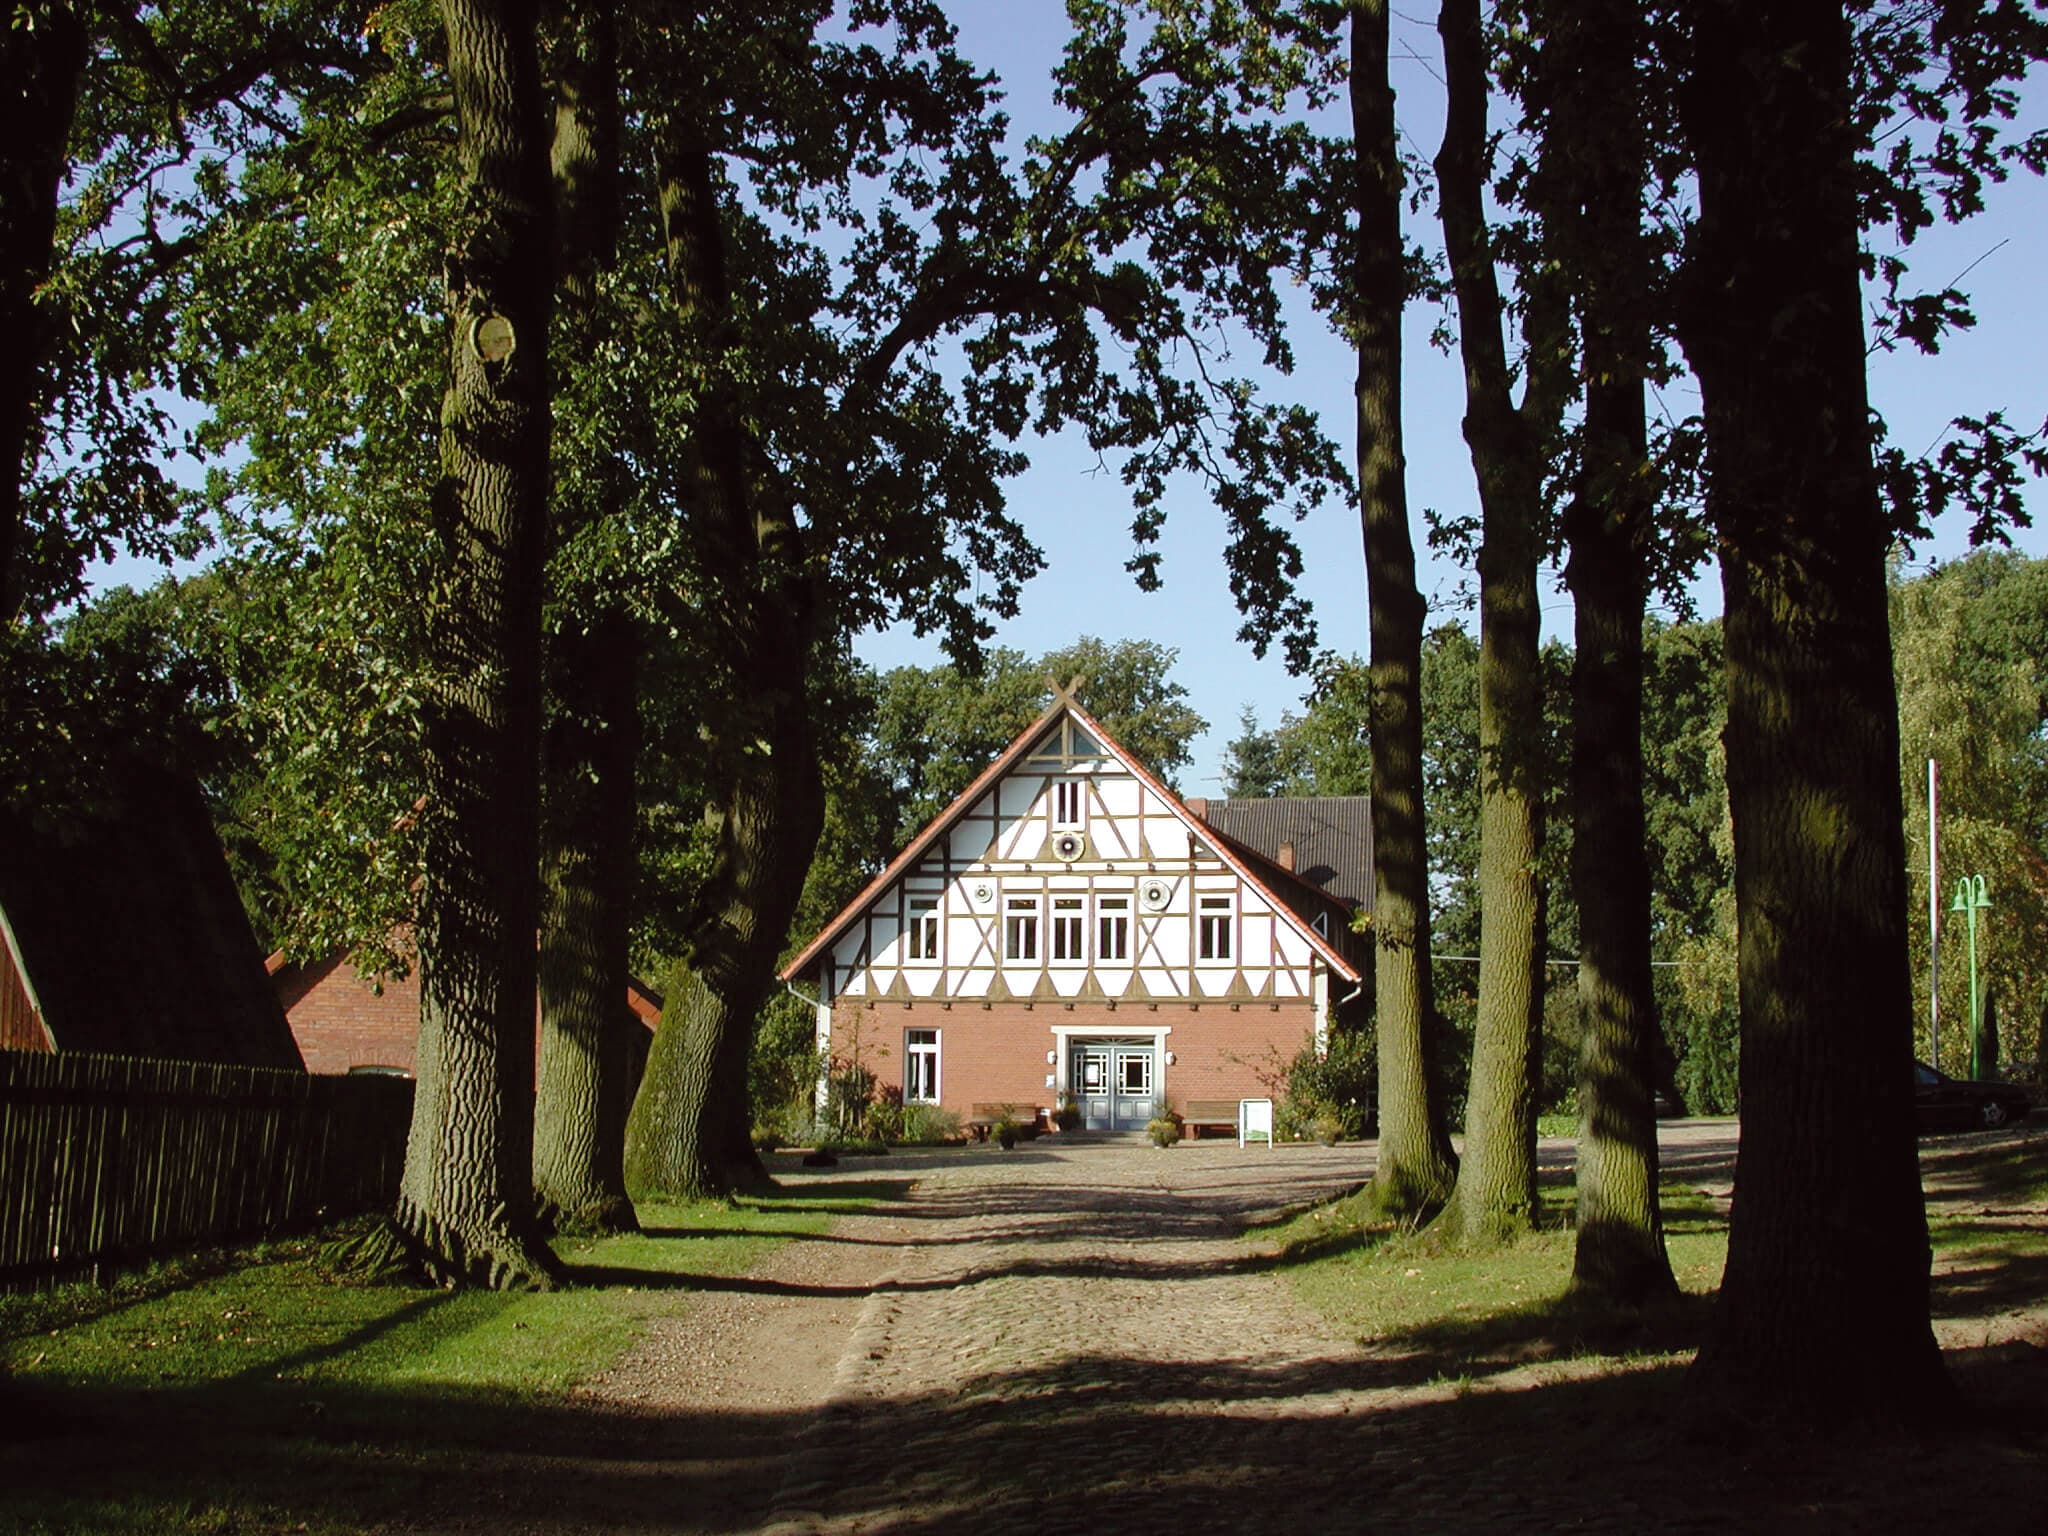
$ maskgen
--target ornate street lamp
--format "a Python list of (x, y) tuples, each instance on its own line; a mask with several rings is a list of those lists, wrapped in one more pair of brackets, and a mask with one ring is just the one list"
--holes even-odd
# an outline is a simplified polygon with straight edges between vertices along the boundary
[(1978, 912), (1991, 906), (1985, 877), (1981, 875), (1960, 878), (1950, 910), (1966, 914), (1969, 952), (1969, 1013), (1971, 1028), (1971, 1048), (1975, 1051), (1981, 1038), (1982, 1020), (1981, 1016), (1982, 1000), (1979, 992), (1977, 957)]

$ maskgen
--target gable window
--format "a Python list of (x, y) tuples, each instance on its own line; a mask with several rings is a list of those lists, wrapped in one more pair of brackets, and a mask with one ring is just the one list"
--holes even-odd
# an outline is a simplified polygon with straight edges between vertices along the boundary
[(1005, 907), (1005, 958), (1014, 961), (1032, 961), (1038, 958), (1039, 903), (1037, 897), (1009, 897)]
[(1054, 897), (1051, 925), (1051, 959), (1055, 962), (1078, 963), (1084, 961), (1084, 899), (1078, 896)]
[(1128, 959), (1130, 897), (1121, 895), (1098, 897), (1097, 902), (1098, 924), (1097, 961), (1122, 961)]
[(914, 897), (909, 900), (909, 910), (906, 955), (911, 960), (934, 960), (938, 958), (939, 934), (939, 921), (936, 898), (922, 898)]
[(905, 1070), (903, 1096), (905, 1103), (936, 1103), (939, 1099), (939, 1031), (935, 1029), (910, 1029), (905, 1032), (904, 1055)]
[(1203, 961), (1229, 960), (1232, 954), (1232, 899), (1226, 895), (1199, 897), (1198, 932), (1198, 956)]
[(1058, 828), (1075, 828), (1083, 825), (1084, 805), (1084, 782), (1078, 779), (1061, 779), (1054, 782), (1053, 813), (1053, 827)]

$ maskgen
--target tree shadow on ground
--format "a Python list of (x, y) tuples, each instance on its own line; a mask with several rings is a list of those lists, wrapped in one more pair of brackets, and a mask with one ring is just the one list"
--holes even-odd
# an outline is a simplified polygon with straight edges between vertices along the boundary
[(1972, 1227), (1967, 1238), (1946, 1249), (1932, 1283), (1933, 1310), (1937, 1318), (1961, 1320), (1989, 1318), (2039, 1304), (2048, 1291), (2048, 1228), (2037, 1226), (2028, 1231), (2008, 1234), (1980, 1227)]
[(2048, 1186), (2048, 1123), (2031, 1123), (2005, 1131), (1971, 1133), (1938, 1141), (1922, 1140), (1920, 1150), (1923, 1184), (1943, 1201), (1989, 1205), (2024, 1203), (2039, 1205)]
[[(818, 1285), (730, 1275), (702, 1274), (617, 1265), (577, 1264), (566, 1266), (571, 1283), (588, 1286), (630, 1286), (638, 1289), (717, 1292), (771, 1296), (828, 1298), (873, 1294), (908, 1294), (952, 1291), (1000, 1281), (1025, 1278), (1115, 1279), (1168, 1282), (1261, 1272), (1272, 1266), (1270, 1257), (1250, 1251), (1218, 1259), (1195, 1261), (1165, 1257), (1110, 1257), (1087, 1253), (1087, 1245), (1072, 1237), (1064, 1240), (1076, 1242), (1083, 1256), (1065, 1260), (1056, 1256), (1059, 1240), (1047, 1240), (1045, 1255), (974, 1266), (927, 1279), (885, 1281), (873, 1287)], [(951, 1239), (945, 1246), (979, 1246), (962, 1239)]]
[(972, 1380), (959, 1392), (845, 1402), (817, 1419), (786, 1413), (629, 1413), (570, 1398), (517, 1399), (438, 1384), (375, 1388), (250, 1379), (203, 1388), (75, 1391), (40, 1386), (22, 1403), (44, 1432), (0, 1449), (13, 1515), (71, 1529), (259, 1529), (572, 1532), (739, 1531), (807, 1511), (838, 1527), (911, 1536), (1008, 1525), (1052, 1532), (1288, 1527), (1308, 1530), (1615, 1529), (1898, 1531), (1953, 1527), (1959, 1505), (2022, 1523), (2048, 1472), (2048, 1352), (2006, 1350), (1958, 1357), (1965, 1392), (1990, 1408), (1965, 1429), (1931, 1439), (1894, 1435), (1695, 1437), (1684, 1412), (1680, 1367), (1668, 1362), (1577, 1377), (1526, 1368), (1496, 1382), (1423, 1375), (1428, 1361), (1377, 1356), (1304, 1365), (1247, 1360), (1181, 1366), (1098, 1353)]
[(759, 1191), (740, 1197), (738, 1202), (763, 1209), (835, 1213), (842, 1212), (849, 1202), (903, 1202), (909, 1200), (915, 1179), (906, 1177), (850, 1178), (825, 1184), (814, 1182), (791, 1184), (776, 1182)]

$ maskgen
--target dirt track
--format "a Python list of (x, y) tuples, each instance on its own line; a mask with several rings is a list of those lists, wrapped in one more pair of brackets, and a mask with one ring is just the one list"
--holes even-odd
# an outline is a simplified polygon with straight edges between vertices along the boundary
[[(812, 1179), (915, 1176), (911, 1200), (786, 1247), (742, 1284), (687, 1300), (583, 1399), (605, 1443), (506, 1461), (497, 1507), (422, 1512), (427, 1529), (938, 1533), (993, 1523), (1049, 1532), (1300, 1527), (1309, 1530), (1951, 1530), (2028, 1528), (2048, 1491), (2048, 1274), (1950, 1275), (1942, 1337), (1966, 1387), (2002, 1427), (1935, 1444), (1701, 1444), (1672, 1419), (1679, 1365), (1656, 1357), (1626, 1371), (1572, 1360), (1502, 1360), (1447, 1381), (1427, 1355), (1361, 1347), (1307, 1312), (1237, 1235), (1249, 1218), (1349, 1187), (1370, 1173), (1369, 1149), (1039, 1144), (1005, 1155), (984, 1150), (855, 1164)], [(1679, 1128), (1667, 1158), (1712, 1188), (1727, 1176), (1726, 1131)], [(1943, 1198), (1969, 1205), (1968, 1139), (1929, 1146), (1929, 1183)], [(2040, 1212), (1998, 1218), (2040, 1225)]]

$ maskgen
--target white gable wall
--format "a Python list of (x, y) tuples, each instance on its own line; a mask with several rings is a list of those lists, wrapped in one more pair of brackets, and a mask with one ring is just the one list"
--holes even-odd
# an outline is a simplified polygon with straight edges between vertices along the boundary
[[(1294, 920), (1195, 836), (1164, 797), (1106, 753), (1049, 760), (1033, 748), (1011, 773), (980, 795), (922, 857), (869, 900), (820, 959), (823, 1001), (844, 997), (920, 999), (1309, 1000), (1322, 963)], [(1223, 928), (1225, 953), (1204, 955), (1200, 936), (1205, 915)], [(1079, 815), (1060, 820), (1057, 785), (1077, 787)], [(1079, 847), (1061, 848), (1061, 833), (1079, 834)], [(928, 909), (936, 921), (916, 921)]]

